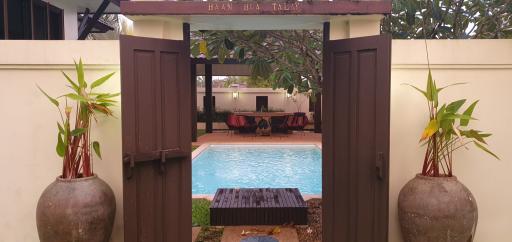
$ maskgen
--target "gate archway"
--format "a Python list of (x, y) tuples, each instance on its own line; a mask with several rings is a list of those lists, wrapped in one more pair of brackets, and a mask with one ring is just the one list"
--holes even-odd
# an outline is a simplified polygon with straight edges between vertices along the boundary
[[(253, 3), (245, 2), (181, 2), (159, 1), (130, 1), (121, 3), (122, 12), (134, 19), (134, 34), (143, 37), (125, 36), (121, 37), (121, 75), (123, 138), (123, 160), (125, 241), (191, 241), (191, 211), (191, 81), (189, 38), (189, 29), (243, 29), (324, 28), (323, 87), (323, 195), (323, 240), (331, 242), (366, 241), (370, 242), (387, 241), (388, 227), (389, 135), (390, 58), (391, 40), (388, 36), (370, 36), (354, 38), (366, 34), (359, 31), (370, 25), (378, 30), (373, 17), (391, 12), (391, 1), (297, 2), (293, 3), (271, 2)], [(345, 16), (356, 13), (361, 16)]]

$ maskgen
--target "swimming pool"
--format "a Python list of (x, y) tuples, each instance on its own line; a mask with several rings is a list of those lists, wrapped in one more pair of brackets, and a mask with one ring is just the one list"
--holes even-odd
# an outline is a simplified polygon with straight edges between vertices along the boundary
[(207, 145), (209, 146), (193, 159), (192, 166), (192, 192), (194, 195), (201, 194), (215, 194), (216, 188), (277, 188), (294, 187), (299, 188), (301, 194), (320, 195), (322, 191), (321, 152), (320, 148), (315, 145)]

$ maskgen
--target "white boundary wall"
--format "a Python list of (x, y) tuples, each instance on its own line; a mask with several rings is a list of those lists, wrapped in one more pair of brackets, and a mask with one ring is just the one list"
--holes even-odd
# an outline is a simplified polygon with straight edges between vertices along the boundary
[[(270, 110), (278, 110), (288, 112), (302, 112), (309, 113), (309, 97), (305, 94), (297, 94), (293, 96), (288, 96), (286, 90), (282, 89), (262, 88), (213, 88), (212, 94), (215, 98), (215, 102), (216, 110), (221, 111), (233, 111), (237, 110), (246, 111), (256, 111), (256, 96), (268, 96), (268, 106)], [(203, 97), (205, 96), (205, 92), (204, 88), (197, 88), (197, 107), (201, 112), (203, 109)], [(239, 92), (237, 100), (233, 98), (233, 92), (237, 91)]]
[[(35, 85), (39, 85), (53, 95), (64, 93), (66, 84), (59, 70), (73, 73), (72, 59), (82, 57), (86, 65), (86, 78), (92, 80), (111, 71), (119, 71), (119, 47), (116, 41), (0, 41), (0, 110), (2, 114), (0, 122), (0, 213), (0, 241), (38, 241), (35, 223), (35, 209), (40, 192), (59, 174), (61, 161), (54, 155), (57, 112), (38, 91)], [(489, 140), (492, 149), (503, 159), (498, 162), (474, 149), (456, 155), (455, 174), (474, 192), (479, 208), (479, 221), (475, 242), (507, 242), (510, 237), (509, 232), (512, 227), (512, 187), (512, 151), (508, 146), (512, 131), (509, 124), (512, 117), (512, 95), (512, 40), (444, 40), (440, 41), (429, 41), (433, 74), (440, 85), (457, 82), (469, 83), (444, 92), (443, 100), (466, 98), (470, 100), (481, 99), (474, 115), (481, 120), (474, 123), (477, 128), (495, 133)], [(390, 215), (389, 242), (401, 242), (397, 216), (396, 202), (400, 188), (420, 170), (423, 150), (417, 143), (426, 120), (426, 107), (422, 97), (411, 89), (400, 84), (408, 82), (423, 87), (427, 73), (423, 41), (393, 41), (393, 49), (391, 99), (391, 144)], [(102, 144), (104, 159), (95, 163), (95, 171), (112, 186), (116, 194), (118, 209), (112, 241), (123, 241), (122, 210), (121, 145), (121, 122), (119, 118), (100, 123), (95, 133)], [(116, 93), (120, 88), (119, 74), (116, 74), (105, 88)], [(116, 115), (120, 118), (120, 111), (116, 109)]]
[[(0, 41), (0, 112), (2, 113), (0, 121), (0, 215), (0, 242), (27, 242), (38, 241), (35, 219), (35, 211), (38, 199), (45, 187), (53, 181), (60, 171), (62, 162), (55, 153), (57, 111), (37, 89), (36, 83), (54, 97), (67, 92), (66, 83), (60, 71), (63, 70), (75, 78), (73, 58), (77, 60), (81, 57), (86, 64), (85, 69), (87, 81), (92, 81), (109, 72), (118, 71), (104, 87), (113, 92), (120, 92), (119, 63), (119, 49), (117, 41)], [(121, 122), (119, 118), (100, 123), (94, 133), (102, 146), (103, 160), (97, 160), (94, 165), (95, 172), (115, 190), (117, 205), (116, 221), (112, 241), (123, 242), (122, 207)], [(116, 107), (115, 116), (120, 117), (120, 110)]]

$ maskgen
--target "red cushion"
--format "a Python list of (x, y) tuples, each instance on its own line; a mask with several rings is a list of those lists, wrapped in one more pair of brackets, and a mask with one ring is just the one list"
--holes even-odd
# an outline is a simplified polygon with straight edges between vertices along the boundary
[(229, 115), (226, 122), (228, 126), (234, 127), (238, 127), (238, 121), (237, 116), (233, 115)]
[(297, 117), (297, 120), (295, 125), (297, 126), (295, 127), (303, 127), (304, 125), (304, 116), (299, 116), (301, 117)]
[(307, 124), (309, 123), (308, 117), (307, 119), (307, 116), (304, 116), (304, 120), (303, 125), (304, 127), (308, 125)]
[(239, 127), (244, 127), (248, 124), (247, 123), (245, 116), (237, 116), (238, 123)]
[(293, 127), (295, 121), (295, 117), (293, 116), (288, 116), (286, 122), (289, 127)]

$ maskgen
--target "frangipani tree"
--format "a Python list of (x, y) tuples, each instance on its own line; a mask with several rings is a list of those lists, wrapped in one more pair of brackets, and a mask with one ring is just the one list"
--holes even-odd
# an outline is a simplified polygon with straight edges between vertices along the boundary
[(290, 94), (295, 90), (301, 92), (307, 92), (311, 90), (315, 93), (320, 92), (321, 88), (322, 55), (321, 51), (322, 47), (322, 38), (321, 31), (317, 30), (292, 30), (288, 31), (210, 31), (194, 32), (192, 36), (191, 45), (191, 52), (194, 57), (218, 58), (221, 63), (227, 58), (233, 58), (238, 60), (243, 63), (251, 65), (251, 78), (255, 80), (269, 81), (274, 89), (283, 88), (287, 90)]

